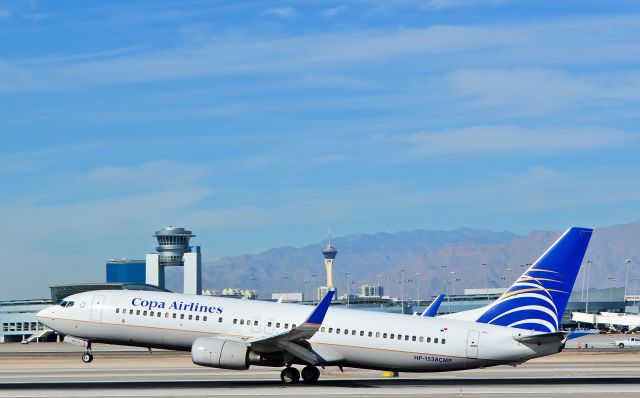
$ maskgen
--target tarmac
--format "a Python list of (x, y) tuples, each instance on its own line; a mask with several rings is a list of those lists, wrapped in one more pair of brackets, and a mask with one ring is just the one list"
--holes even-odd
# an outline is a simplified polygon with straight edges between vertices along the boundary
[[(0, 397), (188, 397), (289, 396), (322, 397), (332, 396), (357, 397), (384, 395), (390, 397), (452, 397), (461, 396), (484, 397), (640, 397), (640, 350), (615, 348), (611, 343), (614, 339), (625, 339), (622, 335), (608, 336), (585, 336), (579, 344), (595, 348), (569, 348), (559, 354), (530, 361), (517, 367), (505, 366), (456, 372), (418, 374), (402, 373), (396, 378), (383, 377), (380, 371), (345, 368), (343, 372), (333, 367), (322, 370), (319, 382), (313, 385), (282, 385), (279, 379), (280, 368), (253, 367), (247, 371), (234, 371), (200, 367), (191, 363), (190, 354), (185, 352), (152, 351), (113, 346), (94, 345), (94, 362), (85, 365), (80, 359), (82, 348), (62, 343), (16, 344), (0, 344)], [(568, 347), (579, 345), (572, 342)]]

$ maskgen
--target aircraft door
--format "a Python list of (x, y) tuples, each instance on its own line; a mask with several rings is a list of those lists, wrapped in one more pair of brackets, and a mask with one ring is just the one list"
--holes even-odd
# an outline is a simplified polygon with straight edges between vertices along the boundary
[(93, 300), (91, 310), (91, 320), (96, 321), (101, 321), (102, 314), (105, 297), (104, 295), (96, 295)]
[(467, 358), (475, 359), (478, 357), (479, 335), (480, 335), (479, 331), (472, 330), (468, 332), (467, 347), (466, 354), (467, 352)]
[(261, 326), (260, 325), (260, 318), (256, 318), (258, 317), (252, 319), (251, 327), (251, 331), (255, 333), (259, 333), (260, 331)]

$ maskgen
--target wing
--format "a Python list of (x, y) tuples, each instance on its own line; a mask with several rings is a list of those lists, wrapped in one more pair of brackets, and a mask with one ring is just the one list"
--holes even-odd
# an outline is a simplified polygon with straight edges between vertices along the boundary
[(335, 293), (332, 289), (325, 296), (308, 317), (305, 322), (289, 331), (266, 337), (257, 337), (245, 341), (250, 345), (251, 349), (257, 352), (269, 352), (284, 351), (297, 358), (309, 364), (317, 365), (323, 363), (322, 359), (317, 353), (313, 351), (308, 341), (320, 328)]

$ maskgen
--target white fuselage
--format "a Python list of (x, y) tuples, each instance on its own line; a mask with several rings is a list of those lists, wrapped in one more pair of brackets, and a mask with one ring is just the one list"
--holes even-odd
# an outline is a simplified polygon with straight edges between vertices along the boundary
[[(304, 322), (314, 308), (303, 305), (146, 291), (122, 291), (108, 290), (81, 293), (66, 298), (74, 304), (68, 307), (52, 306), (38, 314), (40, 321), (60, 333), (98, 342), (189, 351), (197, 337), (214, 337), (236, 339), (263, 337), (285, 332)], [(526, 330), (453, 319), (421, 317), (387, 313), (330, 308), (327, 313), (320, 329), (309, 341), (314, 352), (322, 358), (324, 364), (399, 371), (447, 371), (523, 362), (529, 359), (558, 352), (560, 344), (531, 345), (517, 342), (514, 337), (539, 333)]]

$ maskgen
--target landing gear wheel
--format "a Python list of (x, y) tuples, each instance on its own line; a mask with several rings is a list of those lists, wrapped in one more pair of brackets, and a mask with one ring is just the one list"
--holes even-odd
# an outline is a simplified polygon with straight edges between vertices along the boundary
[(320, 372), (318, 368), (314, 366), (308, 365), (310, 366), (307, 366), (302, 369), (301, 374), (302, 378), (305, 383), (314, 383), (318, 380), (320, 376)]
[(90, 353), (86, 353), (82, 355), (82, 360), (84, 363), (88, 363), (92, 362), (93, 358), (93, 355)]
[(296, 368), (290, 367), (286, 367), (288, 368), (283, 369), (281, 373), (281, 381), (286, 384), (292, 384), (298, 382), (300, 379), (300, 373)]

